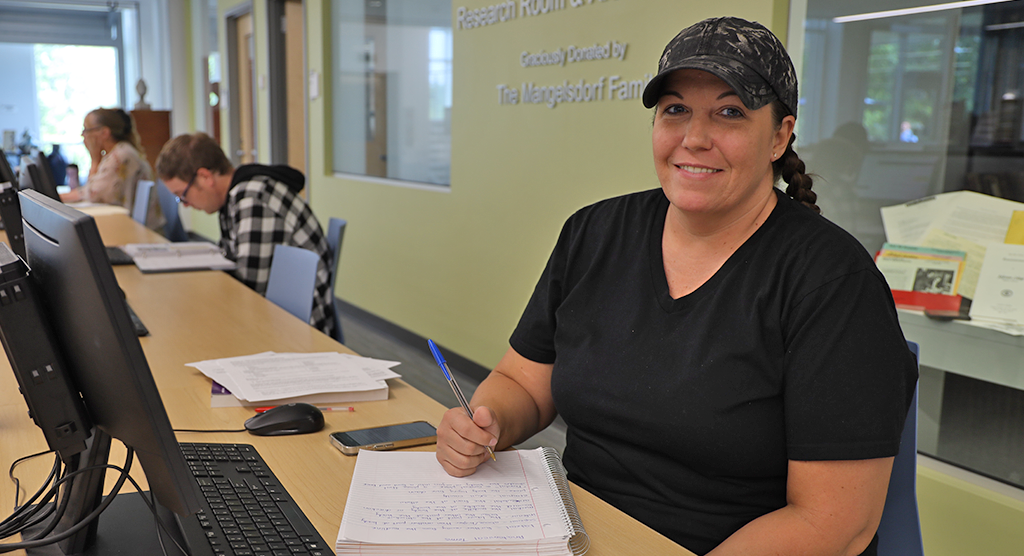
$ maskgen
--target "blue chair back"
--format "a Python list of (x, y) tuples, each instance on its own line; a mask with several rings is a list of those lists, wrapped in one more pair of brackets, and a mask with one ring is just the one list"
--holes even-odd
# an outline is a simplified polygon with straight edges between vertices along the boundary
[(137, 184), (136, 189), (132, 213), (132, 218), (141, 224), (146, 224), (150, 203), (152, 190), (156, 183), (149, 180), (139, 180)]
[(333, 287), (337, 277), (337, 271), (340, 258), (341, 246), (347, 224), (347, 219), (336, 218), (332, 217), (329, 221), (327, 240), (332, 253), (333, 263), (330, 283), (332, 286), (332, 301), (335, 320), (334, 339), (340, 343), (344, 343), (338, 302), (333, 293)]
[[(902, 434), (900, 449), (894, 460), (887, 496), (878, 532), (878, 556), (923, 556), (924, 552), (918, 507), (916, 486), (917, 468), (917, 434), (918, 390), (915, 386), (915, 391)], [(907, 342), (910, 348), (919, 361), (919, 346), (913, 342)]]
[(178, 210), (178, 204), (174, 194), (170, 191), (162, 181), (158, 180), (156, 183), (156, 187), (161, 208), (166, 221), (164, 234), (167, 239), (173, 242), (181, 242), (188, 241), (189, 237), (182, 224)]
[(274, 249), (265, 297), (304, 322), (309, 323), (311, 315), (315, 290), (316, 274), (320, 257), (315, 252), (296, 247), (278, 244)]

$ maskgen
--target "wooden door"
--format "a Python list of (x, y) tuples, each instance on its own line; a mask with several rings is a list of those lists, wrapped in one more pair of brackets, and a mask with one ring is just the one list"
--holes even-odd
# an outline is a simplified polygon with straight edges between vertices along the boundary
[(235, 21), (237, 42), (235, 51), (237, 59), (233, 65), (237, 72), (238, 94), (239, 144), (238, 160), (242, 164), (255, 162), (257, 153), (256, 144), (256, 124), (254, 116), (254, 104), (253, 67), (254, 63), (253, 28), (251, 12), (237, 17)]
[(287, 164), (306, 173), (306, 146), (304, 68), (304, 46), (303, 5), (302, 0), (286, 0), (284, 4), (285, 19), (284, 32), (285, 59), (287, 142)]
[(366, 168), (366, 174), (372, 176), (387, 177), (387, 74), (382, 72), (376, 72), (368, 75), (368, 96), (371, 102), (367, 115)]

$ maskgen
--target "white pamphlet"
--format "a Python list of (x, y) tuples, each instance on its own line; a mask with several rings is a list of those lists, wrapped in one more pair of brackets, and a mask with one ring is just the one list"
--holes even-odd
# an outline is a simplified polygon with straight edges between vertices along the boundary
[(1000, 243), (988, 245), (980, 274), (977, 287), (970, 311), (971, 319), (1018, 325), (1024, 325), (1024, 245), (1004, 244)]

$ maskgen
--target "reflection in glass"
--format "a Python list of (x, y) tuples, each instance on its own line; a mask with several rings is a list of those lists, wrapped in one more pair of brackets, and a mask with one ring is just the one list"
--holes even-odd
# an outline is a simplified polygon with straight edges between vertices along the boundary
[(450, 124), (452, 97), (452, 41), (450, 0), (332, 0), (333, 166), (335, 172), (355, 174), (442, 185), (450, 184)]
[[(822, 214), (851, 232), (873, 254), (886, 241), (879, 209), (943, 192), (967, 190), (1024, 202), (1024, 2), (1012, 2), (902, 16), (838, 23), (832, 18), (850, 14), (833, 12), (851, 5), (823, 0), (808, 0), (801, 78), (802, 92), (796, 148), (814, 177)], [(920, 452), (1024, 488), (1024, 391), (1009, 383), (997, 384), (971, 377), (971, 367), (983, 364), (950, 354), (932, 367), (921, 368)], [(1016, 376), (1024, 367), (1024, 350), (1008, 334), (986, 342), (994, 357), (988, 363), (995, 375)], [(901, 311), (900, 318), (909, 339), (932, 333), (934, 325), (921, 315)], [(961, 331), (963, 346), (974, 348), (979, 339)]]

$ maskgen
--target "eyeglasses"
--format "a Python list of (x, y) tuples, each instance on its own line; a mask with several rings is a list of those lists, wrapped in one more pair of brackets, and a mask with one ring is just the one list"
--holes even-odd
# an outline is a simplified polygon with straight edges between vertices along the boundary
[(89, 127), (83, 128), (81, 135), (85, 136), (84, 135), (89, 132), (97, 130), (103, 127), (104, 126), (91, 126), (93, 127)]
[(177, 203), (181, 203), (185, 200), (190, 189), (193, 185), (196, 178), (198, 174), (198, 168), (188, 183), (186, 187), (179, 196), (175, 197)]

